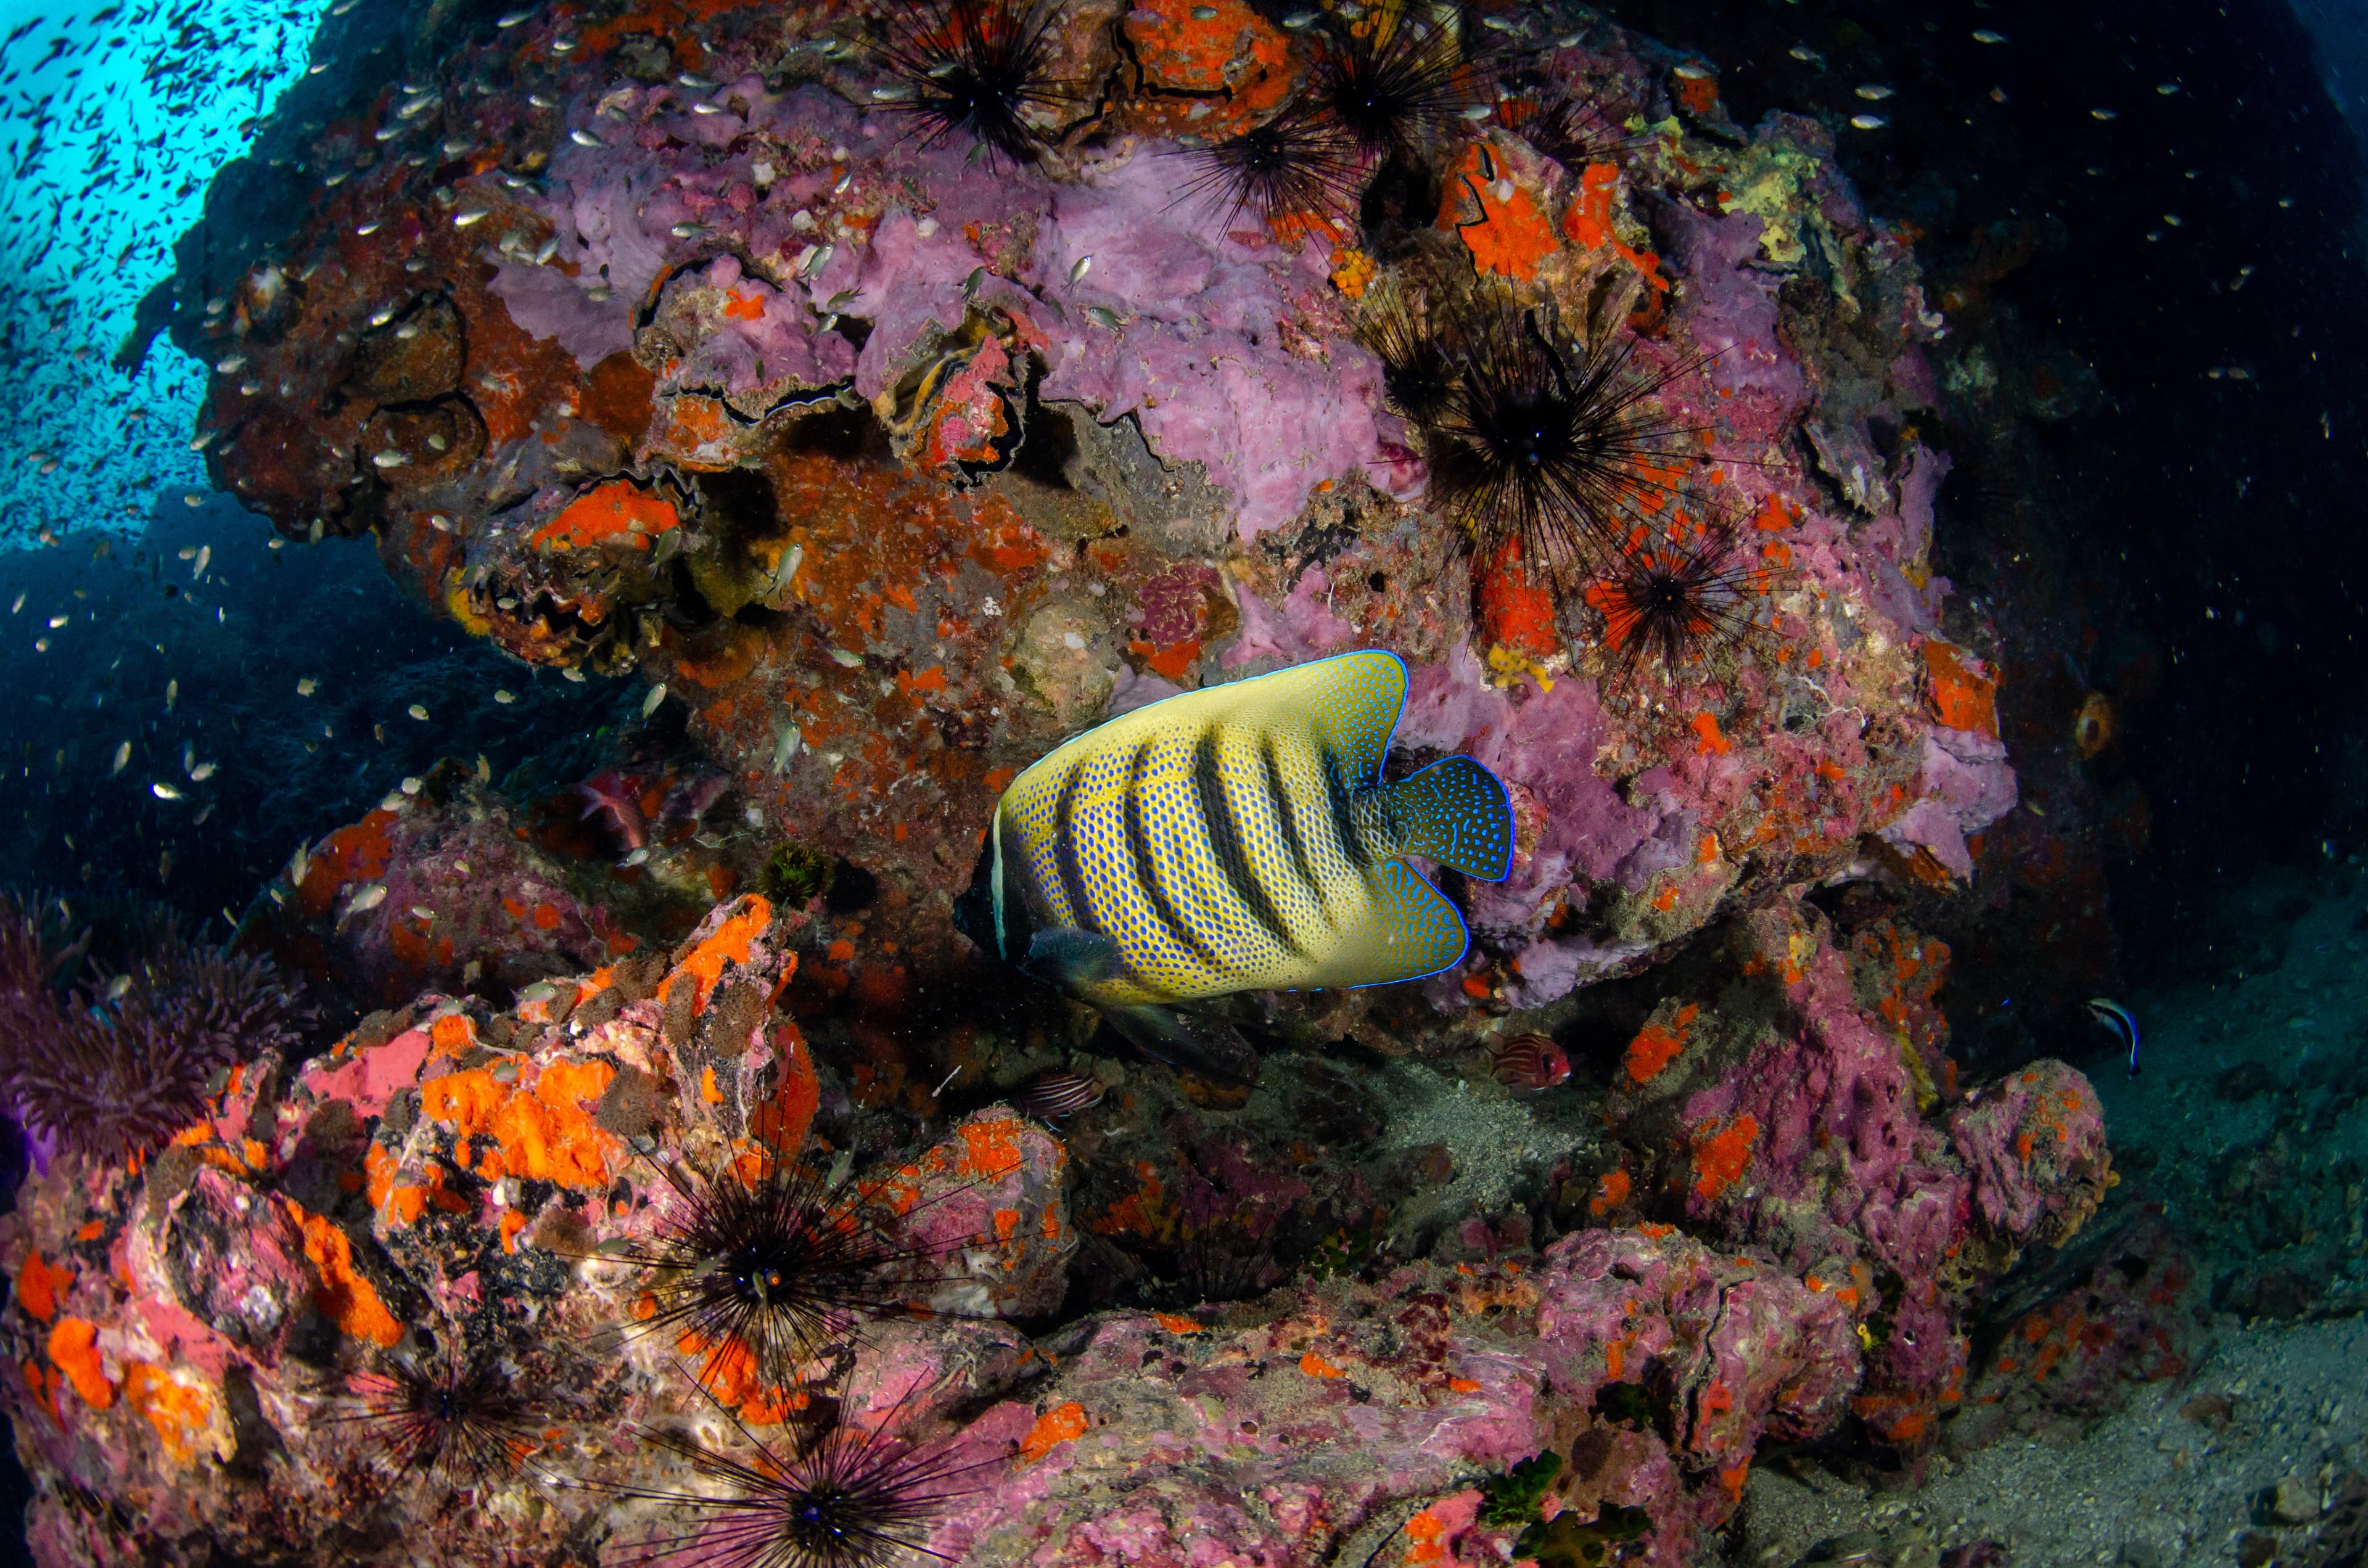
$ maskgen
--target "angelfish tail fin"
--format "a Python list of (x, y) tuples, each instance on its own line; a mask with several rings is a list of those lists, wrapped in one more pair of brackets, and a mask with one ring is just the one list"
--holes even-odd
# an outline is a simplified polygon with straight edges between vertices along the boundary
[(1456, 756), (1435, 763), (1385, 789), (1385, 807), (1400, 825), (1403, 851), (1426, 856), (1481, 881), (1500, 881), (1509, 873), (1514, 846), (1514, 822), (1506, 787), (1489, 769), (1469, 756)]

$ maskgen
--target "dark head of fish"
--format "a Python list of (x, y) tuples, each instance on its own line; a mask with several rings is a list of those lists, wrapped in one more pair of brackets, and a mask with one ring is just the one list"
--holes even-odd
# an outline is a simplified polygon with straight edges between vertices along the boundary
[(989, 828), (969, 888), (954, 901), (953, 916), (956, 927), (990, 957), (1016, 966), (1028, 957), (1035, 929), (1016, 881), (998, 876), (999, 822)]

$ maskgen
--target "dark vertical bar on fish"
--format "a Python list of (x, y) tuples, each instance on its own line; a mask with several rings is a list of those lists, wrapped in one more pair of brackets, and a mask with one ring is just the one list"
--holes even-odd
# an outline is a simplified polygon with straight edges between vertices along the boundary
[(1275, 739), (1270, 733), (1262, 739), (1260, 758), (1268, 790), (1275, 806), (1279, 827), (1290, 858), (1292, 869), (1304, 885), (1314, 907), (1329, 926), (1338, 925), (1326, 901), (1325, 891), (1311, 860), (1283, 776)]
[[(1211, 843), (1226, 881), (1257, 926), (1271, 942), (1297, 957), (1306, 952), (1273, 902), (1246, 851), (1243, 808), (1247, 799), (1236, 801), (1220, 750), (1219, 732), (1213, 728), (1201, 735), (1195, 747), (1195, 771), (1202, 782), (1203, 802), (1211, 827)], [(1248, 770), (1237, 768), (1229, 771), (1236, 775)]]
[(1372, 858), (1357, 826), (1353, 809), (1354, 794), (1350, 782), (1344, 777), (1338, 758), (1328, 746), (1319, 753), (1325, 778), (1325, 798), (1344, 858), (1360, 872), (1369, 868)]
[(1176, 905), (1159, 869), (1160, 856), (1144, 820), (1144, 776), (1161, 744), (1156, 737), (1137, 747), (1130, 759), (1124, 809), (1126, 836), (1134, 879), (1149, 908), (1175, 946), (1192, 954), (1202, 965), (1212, 970), (1220, 967), (1219, 957)]
[(1077, 859), (1078, 848), (1076, 817), (1076, 801), (1087, 763), (1075, 764), (1064, 779), (1057, 798), (1053, 849), (1056, 869), (1071, 918), (1083, 929), (1095, 930), (1083, 868)]

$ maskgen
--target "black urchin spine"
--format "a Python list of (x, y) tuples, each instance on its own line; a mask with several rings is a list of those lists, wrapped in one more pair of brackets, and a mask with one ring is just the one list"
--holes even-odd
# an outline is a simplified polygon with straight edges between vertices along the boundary
[(835, 1415), (817, 1432), (788, 1450), (767, 1446), (726, 1410), (724, 1416), (757, 1452), (754, 1460), (740, 1460), (690, 1438), (643, 1427), (642, 1439), (689, 1462), (695, 1474), (722, 1493), (620, 1487), (623, 1497), (678, 1506), (692, 1510), (700, 1521), (678, 1535), (641, 1541), (642, 1561), (668, 1560), (687, 1551), (710, 1568), (881, 1568), (906, 1555), (951, 1562), (927, 1544), (928, 1526), (954, 1502), (979, 1489), (962, 1478), (1003, 1462), (1005, 1455), (965, 1460), (950, 1443), (912, 1447), (882, 1428), (865, 1430)]
[(1268, 224), (1299, 216), (1342, 222), (1350, 212), (1364, 169), (1354, 143), (1345, 131), (1327, 116), (1292, 105), (1263, 124), (1229, 138), (1180, 154), (1196, 165), (1178, 201), (1204, 200), (1222, 210), (1221, 230), (1229, 230), (1246, 210)]
[[(660, 1166), (674, 1199), (649, 1244), (602, 1256), (645, 1271), (655, 1309), (636, 1332), (696, 1335), (703, 1346), (717, 1350), (737, 1339), (767, 1383), (792, 1387), (801, 1365), (853, 1335), (864, 1324), (906, 1312), (898, 1278), (931, 1251), (905, 1245), (894, 1236), (860, 1187), (829, 1184), (787, 1161), (774, 1160), (762, 1176), (746, 1179), (736, 1167), (687, 1175)], [(721, 1363), (711, 1357), (706, 1376), (714, 1376)]]
[(1590, 101), (1558, 85), (1537, 97), (1511, 97), (1497, 103), (1494, 123), (1521, 138), (1535, 151), (1557, 162), (1575, 176), (1589, 164), (1611, 161), (1619, 152), (1632, 144), (1632, 139), (1610, 128), (1603, 113)]
[(1035, 160), (1044, 141), (1030, 113), (1057, 112), (1074, 100), (1073, 86), (1052, 74), (1059, 26), (1066, 17), (1066, 0), (920, 0), (892, 12), (886, 42), (875, 47), (874, 57), (897, 81), (878, 93), (891, 108), (913, 119), (925, 146), (954, 134), (966, 135), (989, 153), (1020, 165)]
[(1456, 128), (1486, 99), (1485, 73), (1469, 58), (1453, 29), (1394, 7), (1371, 9), (1358, 25), (1330, 19), (1318, 34), (1310, 79), (1310, 104), (1342, 128), (1360, 152), (1372, 156), (1415, 155), (1423, 142)]
[(1744, 641), (1753, 625), (1752, 597), (1766, 591), (1767, 571), (1748, 560), (1733, 517), (1697, 518), (1690, 507), (1680, 505), (1667, 528), (1637, 528), (1583, 595), (1600, 619), (1600, 640), (1613, 670), (1633, 680), (1650, 660), (1669, 678)]
[(356, 1426), (372, 1449), (393, 1469), (390, 1487), (415, 1474), (435, 1486), (454, 1490), (512, 1474), (534, 1443), (530, 1405), (493, 1357), (450, 1347), (407, 1356), (381, 1355), (368, 1370), (347, 1377), (346, 1392), (351, 1407), (327, 1418), (331, 1423)]
[(1579, 345), (1565, 337), (1544, 313), (1498, 300), (1469, 333), (1463, 368), (1446, 408), (1426, 429), (1433, 503), (1462, 523), (1478, 558), (1494, 562), (1508, 542), (1518, 540), (1527, 562), (1559, 579), (1615, 550), (1633, 526), (1651, 519), (1677, 499), (1682, 476), (1694, 465), (1696, 428), (1667, 417), (1655, 401), (1674, 381), (1700, 367), (1697, 358), (1655, 372), (1638, 369), (1626, 344)]
[(1357, 340), (1381, 361), (1383, 397), (1390, 409), (1418, 428), (1429, 429), (1446, 414), (1456, 388), (1454, 334), (1395, 286), (1378, 286), (1370, 291), (1358, 324)]

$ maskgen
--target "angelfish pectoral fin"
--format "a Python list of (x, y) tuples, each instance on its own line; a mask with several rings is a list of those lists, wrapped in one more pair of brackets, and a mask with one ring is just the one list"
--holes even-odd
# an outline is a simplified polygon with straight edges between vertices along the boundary
[(1036, 930), (1019, 967), (1041, 981), (1087, 1001), (1094, 1001), (1097, 989), (1121, 975), (1121, 962), (1116, 945), (1108, 937), (1070, 926)]
[(1155, 1006), (1103, 1007), (1100, 1017), (1113, 1030), (1155, 1060), (1224, 1083), (1246, 1086), (1256, 1082), (1259, 1068), (1259, 1056), (1240, 1032), (1231, 1025), (1201, 1015)]

